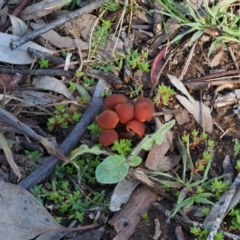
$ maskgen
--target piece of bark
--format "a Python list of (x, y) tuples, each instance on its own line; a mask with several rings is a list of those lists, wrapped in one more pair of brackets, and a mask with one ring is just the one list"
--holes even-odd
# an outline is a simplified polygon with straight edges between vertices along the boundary
[[(157, 144), (153, 144), (152, 148), (150, 150), (147, 158), (145, 163), (145, 167), (146, 167), (150, 170), (159, 171), (161, 168), (162, 163), (163, 165), (163, 158), (169, 149), (172, 144), (172, 140), (173, 136), (172, 132), (169, 129), (165, 135), (163, 141), (161, 145)], [(164, 124), (160, 124), (160, 128), (162, 125)]]
[(129, 239), (134, 232), (136, 227), (138, 223), (141, 219), (141, 214), (144, 212), (148, 212), (152, 205), (157, 199), (157, 194), (150, 190), (146, 187), (144, 186), (140, 186), (140, 187), (136, 189), (128, 202), (122, 209), (122, 210), (114, 214), (113, 218), (109, 221), (109, 224), (113, 225), (115, 229), (118, 234), (116, 236), (113, 240), (125, 240)]

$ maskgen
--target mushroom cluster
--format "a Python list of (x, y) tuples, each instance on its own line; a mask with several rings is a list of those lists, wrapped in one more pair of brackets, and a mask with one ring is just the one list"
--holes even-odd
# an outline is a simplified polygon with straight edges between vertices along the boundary
[(128, 103), (128, 99), (124, 96), (120, 94), (114, 94), (105, 99), (103, 106), (103, 110), (98, 116), (96, 120), (98, 125), (103, 131), (100, 136), (99, 141), (103, 146), (108, 146), (112, 144), (117, 140), (128, 133), (133, 133), (142, 138), (145, 132), (145, 127), (144, 122), (149, 121), (152, 119), (154, 108), (154, 103), (149, 99), (141, 97), (132, 105), (131, 103)]

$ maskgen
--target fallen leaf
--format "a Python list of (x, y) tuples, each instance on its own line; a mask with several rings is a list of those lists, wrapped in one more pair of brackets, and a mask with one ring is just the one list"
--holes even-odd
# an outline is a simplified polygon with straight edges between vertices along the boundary
[(13, 155), (7, 141), (2, 133), (0, 133), (0, 146), (3, 150), (6, 158), (11, 168), (17, 176), (19, 181), (21, 178), (21, 174), (19, 169), (14, 160)]
[(158, 71), (160, 70), (159, 67), (167, 49), (165, 46), (155, 58), (152, 64), (151, 72), (150, 77), (151, 84), (155, 85), (157, 80), (156, 77), (157, 79)]
[(4, 182), (5, 181), (0, 181), (1, 209), (0, 207), (1, 222), (0, 227), (1, 239), (37, 239), (35, 240), (52, 239), (57, 240), (65, 235), (64, 230), (65, 228), (56, 223), (52, 217), (46, 210), (28, 191), (24, 189), (19, 186)]
[(21, 15), (21, 19), (26, 21), (27, 20), (36, 19), (47, 15), (51, 13), (56, 11), (56, 10), (72, 1), (70, 0), (45, 0), (40, 2), (27, 7), (27, 8), (22, 11), (20, 17)]
[(37, 88), (52, 91), (63, 95), (69, 99), (74, 100), (74, 98), (72, 94), (68, 88), (59, 80), (53, 77), (47, 76), (41, 76), (34, 78), (33, 82), (33, 86), (34, 86)]
[(121, 209), (121, 205), (127, 202), (135, 188), (139, 185), (140, 182), (132, 179), (123, 179), (123, 180), (119, 182), (116, 186), (112, 195), (111, 198), (109, 209), (113, 212), (119, 211)]
[(180, 96), (181, 95), (176, 95), (176, 97), (181, 104), (188, 110), (188, 112), (192, 114), (194, 118), (197, 122), (204, 130), (205, 131), (209, 133), (212, 133), (213, 129), (213, 120), (212, 120), (210, 108), (200, 102), (195, 100), (188, 92), (183, 83), (174, 76), (168, 74), (168, 76), (171, 82), (177, 89), (183, 93), (186, 97)]
[(24, 44), (16, 49), (12, 50), (10, 49), (9, 44), (14, 40), (18, 39), (19, 37), (13, 35), (0, 32), (0, 40), (1, 38), (0, 45), (0, 61), (6, 63), (23, 65), (26, 64), (31, 64), (33, 60), (29, 55), (28, 56), (27, 49), (28, 47), (36, 49), (47, 53), (51, 53), (51, 51), (37, 44), (30, 41)]
[[(88, 43), (85, 42), (80, 39), (74, 39), (70, 37), (63, 37), (59, 35), (56, 31), (52, 30), (49, 31), (41, 35), (43, 38), (55, 46), (59, 48), (77, 48), (77, 46), (79, 46), (81, 50), (87, 50), (89, 46), (88, 47)], [(31, 23), (30, 26), (33, 27), (34, 30), (39, 28), (43, 26), (35, 23)]]
[(210, 62), (210, 66), (213, 67), (214, 67), (220, 64), (221, 61), (224, 53), (224, 51), (222, 50), (218, 52), (213, 58)]
[[(150, 170), (154, 171), (158, 171), (163, 168), (161, 166), (163, 163), (164, 165), (163, 158), (169, 149), (172, 144), (172, 140), (173, 136), (172, 132), (169, 129), (165, 134), (161, 145), (155, 143), (150, 150), (145, 163), (145, 167), (146, 167)], [(158, 129), (163, 125), (159, 120), (158, 122)]]
[(20, 37), (26, 34), (27, 32), (27, 25), (20, 19), (13, 15), (9, 14), (7, 15), (9, 16), (12, 26), (12, 31), (13, 35)]
[(57, 100), (57, 99), (48, 95), (44, 92), (29, 90), (31, 91), (25, 90), (21, 90), (23, 91), (15, 91), (14, 93), (20, 98), (24, 99), (27, 104), (32, 106), (37, 105), (43, 105), (50, 104), (58, 101)]

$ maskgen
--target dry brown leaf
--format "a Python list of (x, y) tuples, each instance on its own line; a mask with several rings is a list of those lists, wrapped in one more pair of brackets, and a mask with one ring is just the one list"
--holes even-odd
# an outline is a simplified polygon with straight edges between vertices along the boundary
[[(85, 42), (80, 39), (74, 39), (70, 37), (63, 37), (59, 35), (56, 31), (52, 30), (49, 31), (41, 35), (43, 38), (55, 46), (59, 48), (77, 48), (78, 45), (81, 49), (82, 50), (87, 50), (88, 48), (88, 43)], [(34, 30), (40, 28), (38, 27), (42, 27), (42, 25), (31, 23), (30, 26), (33, 27)]]
[(210, 63), (210, 66), (213, 67), (218, 66), (220, 63), (222, 59), (224, 52), (224, 50), (220, 50), (213, 58)]
[[(22, 20), (27, 20), (36, 19), (47, 15), (55, 11), (68, 3), (67, 2), (66, 0), (44, 0), (40, 2), (32, 5), (28, 7), (22, 11), (20, 16)], [(68, 2), (70, 2), (69, 0)]]
[(0, 224), (1, 239), (37, 239), (35, 240), (51, 239), (58, 240), (65, 234), (64, 231), (65, 228), (59, 225), (42, 205), (39, 201), (32, 196), (28, 191), (24, 189), (19, 186), (4, 182), (5, 181), (0, 181), (0, 188), (1, 202), (0, 213), (1, 217)]
[(198, 101), (197, 101), (190, 95), (185, 87), (182, 82), (178, 80), (175, 76), (167, 74), (171, 82), (177, 89), (183, 93), (186, 97), (180, 96), (181, 95), (176, 95), (176, 97), (181, 104), (188, 110), (188, 112), (192, 114), (194, 118), (197, 122), (203, 129), (205, 131), (209, 133), (212, 133), (213, 129), (213, 120), (212, 120), (210, 108)]
[(33, 86), (35, 86), (37, 88), (52, 91), (62, 95), (68, 98), (69, 99), (74, 100), (74, 98), (72, 94), (68, 88), (59, 80), (53, 77), (47, 76), (40, 76), (35, 78), (34, 78), (33, 82)]

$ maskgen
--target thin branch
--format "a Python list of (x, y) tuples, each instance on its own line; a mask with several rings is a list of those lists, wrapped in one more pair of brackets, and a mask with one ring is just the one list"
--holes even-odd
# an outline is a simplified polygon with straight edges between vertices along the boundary
[(67, 15), (56, 20), (27, 34), (26, 35), (15, 40), (10, 43), (10, 47), (12, 50), (37, 37), (49, 31), (50, 30), (76, 18), (86, 13), (92, 12), (94, 10), (100, 7), (102, 3), (102, 0), (96, 0), (96, 1), (75, 11), (68, 14)]
[(61, 76), (69, 77), (73, 77), (75, 75), (75, 71), (68, 71), (56, 69), (44, 69), (26, 70), (16, 69), (4, 68), (0, 68), (0, 73), (14, 74), (19, 73), (22, 75), (32, 75), (45, 76), (43, 75), (52, 76), (56, 76), (63, 77)]

